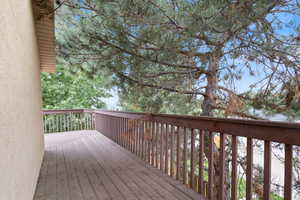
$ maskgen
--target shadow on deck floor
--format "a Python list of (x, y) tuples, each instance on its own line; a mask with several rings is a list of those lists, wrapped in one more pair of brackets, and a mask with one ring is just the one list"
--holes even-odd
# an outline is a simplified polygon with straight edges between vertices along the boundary
[(154, 200), (165, 199), (175, 200), (196, 199), (201, 199), (201, 196), (180, 183), (135, 157), (135, 155), (124, 149), (109, 139), (96, 131), (76, 131), (69, 132), (50, 134), (45, 135), (45, 153), (34, 200), (100, 200), (112, 199), (117, 200), (122, 199), (139, 200), (150, 199)]

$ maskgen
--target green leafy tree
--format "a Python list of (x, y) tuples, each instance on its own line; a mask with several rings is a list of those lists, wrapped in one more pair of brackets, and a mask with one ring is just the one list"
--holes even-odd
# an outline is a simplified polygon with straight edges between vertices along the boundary
[(86, 76), (86, 73), (78, 69), (74, 70), (68, 69), (65, 67), (58, 65), (56, 73), (49, 73), (43, 72), (41, 76), (42, 86), (43, 109), (60, 109), (83, 108), (105, 108), (105, 104), (101, 98), (109, 97), (109, 95), (105, 89), (106, 80), (103, 76), (99, 75), (95, 78)]

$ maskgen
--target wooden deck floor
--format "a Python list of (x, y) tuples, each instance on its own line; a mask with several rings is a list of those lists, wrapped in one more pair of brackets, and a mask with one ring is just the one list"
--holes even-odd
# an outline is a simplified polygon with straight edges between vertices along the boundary
[(189, 199), (201, 199), (200, 195), (173, 179), (167, 176), (139, 159), (132, 154), (101, 134), (95, 131), (79, 131), (65, 133), (49, 134), (45, 136), (45, 154), (35, 195), (34, 200), (91, 200), (114, 199), (143, 200), (151, 199), (155, 200), (162, 199), (182, 200)]

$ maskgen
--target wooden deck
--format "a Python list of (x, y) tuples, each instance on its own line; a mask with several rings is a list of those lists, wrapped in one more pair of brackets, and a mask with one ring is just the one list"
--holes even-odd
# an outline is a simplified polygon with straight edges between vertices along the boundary
[(162, 199), (178, 200), (193, 199), (202, 199), (200, 195), (173, 179), (167, 176), (139, 159), (133, 154), (118, 145), (106, 137), (96, 131), (75, 131), (61, 133), (49, 134), (45, 136), (45, 154), (35, 195), (34, 200), (100, 200), (113, 199), (144, 200), (151, 199), (155, 200)]

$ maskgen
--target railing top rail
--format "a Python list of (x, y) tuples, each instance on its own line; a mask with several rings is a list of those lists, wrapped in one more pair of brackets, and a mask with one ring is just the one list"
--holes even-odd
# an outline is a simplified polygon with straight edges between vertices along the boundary
[(208, 121), (223, 122), (249, 125), (262, 126), (268, 126), (273, 127), (286, 128), (299, 129), (300, 132), (300, 123), (294, 122), (273, 121), (265, 120), (252, 120), (246, 119), (224, 118), (211, 117), (199, 116), (183, 115), (169, 114), (153, 113), (139, 112), (126, 112), (122, 111), (100, 110), (95, 110), (92, 112), (98, 113), (121, 116), (131, 118), (135, 118), (139, 117), (140, 118), (149, 119), (153, 118), (153, 120), (154, 120), (159, 117), (166, 118), (179, 119), (177, 120), (184, 119), (191, 120)]
[(194, 116), (180, 115), (164, 114), (144, 113), (130, 112), (114, 111), (106, 110), (95, 110), (94, 113), (96, 113), (118, 117), (133, 119), (150, 120), (157, 121), (161, 123), (170, 124), (183, 127), (206, 130), (208, 131), (221, 132), (227, 134), (238, 136), (248, 137), (263, 140), (283, 143), (287, 144), (300, 145), (300, 123), (278, 122), (259, 120), (236, 119)]
[(94, 110), (92, 109), (56, 109), (52, 110), (42, 110), (43, 114), (52, 114), (67, 113), (72, 113), (70, 112), (75, 113), (90, 112), (94, 112)]

